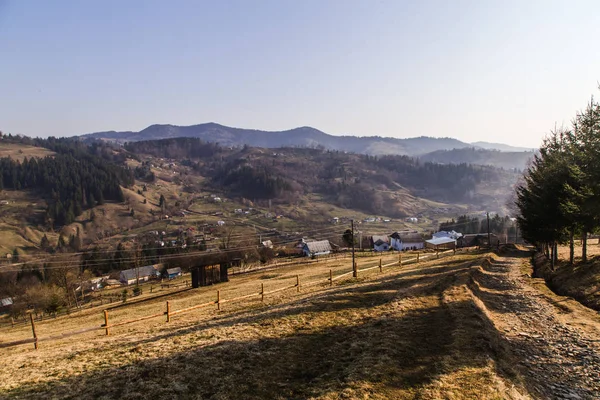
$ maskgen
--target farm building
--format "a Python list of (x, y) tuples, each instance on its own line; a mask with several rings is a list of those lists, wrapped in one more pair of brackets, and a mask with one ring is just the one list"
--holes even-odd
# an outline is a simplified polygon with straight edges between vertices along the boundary
[(453, 230), (451, 231), (441, 231), (437, 232), (432, 235), (434, 239), (437, 238), (450, 238), (456, 240), (462, 236), (462, 234)]
[(228, 268), (232, 265), (226, 262), (222, 263), (213, 265), (204, 265), (196, 267), (191, 269), (191, 273), (192, 287), (197, 288), (201, 286), (206, 286), (222, 282), (228, 282)]
[(390, 247), (390, 240), (388, 236), (384, 235), (373, 235), (371, 238), (371, 244), (373, 248), (373, 250), (378, 252), (385, 251), (389, 251)]
[(144, 282), (149, 280), (158, 278), (160, 275), (159, 269), (161, 265), (157, 263), (156, 265), (152, 265), (136, 268), (121, 271), (119, 278), (119, 280), (122, 284), (129, 285), (137, 283), (139, 278), (139, 282)]
[(320, 241), (316, 241), (308, 242), (304, 243), (302, 248), (305, 255), (311, 257), (322, 255), (330, 254), (332, 250), (331, 243), (327, 240)]
[(173, 268), (167, 269), (167, 275), (168, 279), (173, 279), (181, 276), (182, 275), (182, 271), (180, 267), (175, 267), (177, 268)]
[(428, 248), (430, 248), (438, 250), (445, 249), (455, 249), (456, 247), (456, 240), (448, 237), (441, 237), (437, 238), (433, 238), (425, 241), (427, 249)]
[(422, 237), (418, 232), (414, 231), (403, 231), (401, 232), (395, 232), (390, 236), (391, 242), (391, 247), (396, 250), (400, 251), (407, 250), (413, 250), (422, 249), (424, 246), (424, 241)]

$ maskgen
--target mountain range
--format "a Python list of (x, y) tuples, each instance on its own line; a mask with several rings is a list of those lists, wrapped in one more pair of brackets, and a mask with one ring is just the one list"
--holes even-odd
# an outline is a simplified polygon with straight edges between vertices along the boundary
[[(531, 156), (533, 149), (511, 146), (504, 144), (482, 142), (468, 143), (452, 138), (415, 137), (405, 139), (375, 136), (365, 136), (361, 137), (348, 135), (340, 136), (331, 135), (311, 127), (300, 127), (283, 131), (267, 131), (229, 127), (215, 123), (205, 123), (191, 126), (179, 126), (167, 124), (152, 125), (138, 132), (128, 131), (111, 131), (91, 133), (79, 136), (84, 139), (98, 139), (121, 143), (182, 137), (193, 137), (231, 147), (249, 146), (266, 148), (297, 147), (320, 148), (373, 155), (405, 155), (415, 157), (424, 157), (425, 160), (443, 163), (475, 163), (514, 168), (522, 168)], [(511, 156), (502, 156), (486, 157), (487, 152), (505, 152), (516, 153)], [(463, 151), (454, 150), (478, 149), (476, 154)], [(495, 163), (495, 159), (500, 159), (500, 164)], [(430, 155), (435, 152), (444, 152)]]

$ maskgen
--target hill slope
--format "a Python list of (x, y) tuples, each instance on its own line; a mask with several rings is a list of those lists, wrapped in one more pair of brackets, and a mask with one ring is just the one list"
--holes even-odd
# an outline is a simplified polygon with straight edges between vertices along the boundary
[(404, 139), (374, 136), (365, 137), (349, 136), (334, 136), (310, 127), (301, 127), (283, 131), (268, 131), (234, 128), (214, 123), (207, 123), (191, 126), (159, 125), (152, 125), (139, 132), (101, 132), (82, 135), (83, 139), (100, 139), (120, 142), (162, 139), (180, 137), (190, 137), (199, 138), (205, 141), (218, 143), (227, 146), (240, 146), (247, 145), (257, 147), (273, 148), (286, 147), (322, 147), (328, 149), (374, 155), (394, 154), (415, 156), (439, 150), (472, 147), (473, 145), (451, 138), (420, 137)]
[(441, 150), (425, 154), (419, 157), (423, 161), (444, 164), (460, 164), (462, 163), (493, 166), (499, 168), (511, 169), (514, 168), (521, 170), (526, 168), (529, 161), (533, 156), (534, 152), (503, 152), (496, 150), (469, 148), (461, 148), (463, 149)]
[(536, 149), (531, 148), (511, 146), (509, 145), (498, 143), (493, 143), (481, 141), (470, 143), (473, 147), (491, 150), (497, 150), (505, 152), (530, 152)]

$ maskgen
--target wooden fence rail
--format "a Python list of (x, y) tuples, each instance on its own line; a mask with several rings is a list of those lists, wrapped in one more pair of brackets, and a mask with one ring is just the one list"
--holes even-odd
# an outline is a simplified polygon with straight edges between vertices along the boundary
[[(254, 297), (260, 297), (263, 302), (265, 297), (263, 296), (295, 288), (299, 293), (301, 287), (308, 287), (319, 284), (324, 284), (332, 286), (334, 281), (349, 275), (353, 275), (353, 271), (344, 272), (335, 276), (330, 268), (329, 275), (326, 279), (321, 278), (301, 284), (299, 275), (295, 275), (295, 284), (267, 291), (264, 288), (264, 283), (261, 283), (261, 287), (260, 291), (229, 299), (222, 299), (220, 295), (220, 290), (217, 290), (217, 299), (215, 300), (192, 306), (178, 310), (171, 311), (171, 306), (170, 301), (166, 301), (166, 311), (146, 316), (114, 323), (109, 323), (109, 315), (108, 310), (103, 310), (104, 324), (101, 325), (44, 337), (38, 337), (33, 316), (34, 315), (30, 314), (30, 320), (33, 338), (25, 339), (16, 341), (0, 343), (0, 348), (3, 348), (33, 343), (36, 350), (39, 342), (56, 340), (97, 330), (105, 330), (105, 335), (110, 335), (110, 329), (151, 319), (166, 316), (166, 322), (170, 322), (172, 316), (215, 305), (220, 311), (220, 305), (226, 303), (230, 303)], [(381, 257), (377, 265), (361, 269), (357, 269), (358, 272), (364, 272), (376, 269), (382, 270), (382, 269), (416, 262), (417, 264), (422, 259), (434, 257), (439, 258), (440, 254), (446, 254), (452, 251), (455, 255), (455, 250), (444, 251), (433, 253), (421, 257), (419, 252), (414, 259), (403, 259), (400, 253), (398, 261), (393, 262), (383, 265)]]

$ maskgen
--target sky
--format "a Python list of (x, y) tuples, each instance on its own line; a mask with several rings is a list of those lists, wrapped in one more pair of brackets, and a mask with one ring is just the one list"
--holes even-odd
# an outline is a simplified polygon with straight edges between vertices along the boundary
[(577, 111), (583, 109), (592, 95), (597, 96), (600, 77), (600, 52), (596, 43), (600, 35), (600, 3), (596, 1), (484, 1), (268, 0), (212, 1), (129, 1), (0, 0), (0, 131), (33, 136), (67, 136), (107, 130), (137, 131), (156, 123), (183, 125), (213, 122), (236, 127), (279, 131), (308, 125), (331, 134), (374, 135), (403, 138), (419, 136), (452, 137), (468, 142), (489, 141), (536, 148), (554, 126), (568, 125)]

